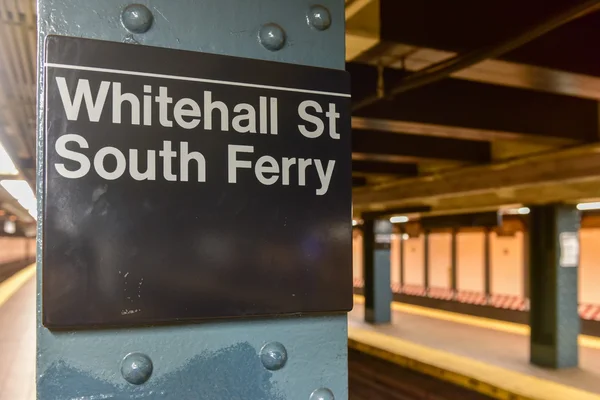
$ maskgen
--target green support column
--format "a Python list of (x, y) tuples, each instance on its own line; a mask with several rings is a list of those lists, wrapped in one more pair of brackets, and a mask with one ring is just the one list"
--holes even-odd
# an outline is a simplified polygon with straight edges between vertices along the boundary
[(530, 298), (530, 277), (531, 273), (530, 260), (530, 237), (529, 230), (526, 226), (523, 231), (523, 285), (523, 296), (526, 300)]
[(400, 275), (399, 280), (401, 292), (403, 288), (405, 283), (405, 270), (404, 257), (405, 247), (404, 230), (401, 230), (400, 237), (400, 249), (399, 253), (400, 261), (399, 259), (400, 271)]
[(364, 243), (363, 247), (364, 267), (364, 273), (365, 321), (372, 323), (387, 323), (391, 322), (391, 304), (392, 298), (390, 273), (391, 275), (390, 251), (392, 228), (392, 224), (386, 220), (371, 220), (365, 219), (364, 224)]
[(451, 289), (453, 294), (453, 298), (457, 298), (457, 233), (458, 235), (457, 229), (453, 229), (451, 239), (451, 274), (450, 278), (451, 282)]
[(428, 295), (429, 293), (429, 231), (425, 231), (424, 234), (424, 282), (425, 294)]
[(529, 230), (529, 263), (531, 272), (530, 287), (531, 308), (530, 319), (531, 330), (530, 343), (531, 347), (530, 360), (532, 364), (552, 368), (576, 367), (578, 363), (578, 335), (580, 331), (580, 322), (578, 312), (578, 283), (579, 241), (578, 233), (580, 224), (580, 216), (574, 206), (560, 205), (531, 206)]
[(491, 231), (490, 227), (485, 229), (484, 246), (484, 290), (486, 298), (486, 303), (489, 304), (491, 296), (491, 252), (490, 241)]

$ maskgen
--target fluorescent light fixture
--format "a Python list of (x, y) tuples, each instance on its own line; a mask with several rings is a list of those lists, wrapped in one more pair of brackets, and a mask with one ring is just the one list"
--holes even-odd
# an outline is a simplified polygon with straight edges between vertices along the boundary
[(4, 223), (4, 232), (6, 232), (8, 234), (14, 234), (16, 231), (16, 225), (14, 221), (6, 220)]
[(520, 215), (525, 215), (530, 213), (530, 209), (527, 207), (519, 207), (521, 208), (516, 208), (504, 210), (503, 214), (515, 215), (519, 214)]
[(0, 175), (17, 175), (18, 171), (10, 157), (0, 142)]
[(587, 203), (580, 203), (576, 206), (578, 210), (595, 210), (600, 209), (600, 202), (589, 202)]
[(28, 211), (31, 216), (35, 219), (37, 219), (37, 205), (35, 196), (33, 192), (28, 183), (24, 180), (1, 180), (0, 184), (12, 197), (16, 199), (21, 206)]
[(390, 218), (390, 222), (393, 223), (403, 223), (408, 222), (409, 218), (405, 216), (394, 216)]

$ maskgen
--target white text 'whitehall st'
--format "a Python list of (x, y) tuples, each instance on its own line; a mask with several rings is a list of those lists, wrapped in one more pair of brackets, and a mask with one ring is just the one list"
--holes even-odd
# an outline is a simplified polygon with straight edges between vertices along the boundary
[[(56, 83), (66, 118), (70, 121), (86, 120), (97, 123), (109, 116), (112, 124), (130, 124), (134, 126), (161, 126), (165, 128), (177, 127), (188, 130), (198, 129), (247, 134), (279, 135), (278, 97), (258, 96), (258, 107), (245, 103), (227, 104), (225, 100), (218, 99), (215, 91), (201, 90), (202, 103), (187, 97), (176, 99), (170, 97), (168, 86), (141, 85), (139, 94), (122, 91), (122, 83), (117, 81), (103, 81), (92, 88), (88, 79), (77, 79), (75, 88), (69, 87), (73, 81), (57, 75)], [(196, 182), (206, 182), (208, 165), (200, 149), (189, 149), (189, 142), (164, 140), (162, 149), (147, 150), (147, 157), (139, 157), (138, 149), (120, 149), (110, 146), (90, 150), (89, 142), (79, 133), (65, 132), (55, 143), (55, 151), (62, 159), (71, 161), (69, 168), (63, 163), (55, 163), (54, 167), (61, 176), (71, 179), (83, 178), (92, 170), (103, 179), (114, 180), (127, 175), (138, 181), (162, 179), (166, 181), (190, 182), (190, 167), (198, 172), (193, 174)], [(335, 169), (336, 160), (293, 157), (273, 157), (267, 154), (255, 158), (255, 147), (229, 144), (227, 151), (227, 169), (228, 183), (235, 184), (241, 179), (247, 179), (243, 170), (253, 170), (256, 181), (263, 185), (306, 186), (307, 177), (316, 176), (320, 184), (314, 189), (317, 196), (326, 194)], [(298, 134), (307, 139), (314, 139), (326, 135), (331, 140), (340, 140), (340, 134), (338, 125), (340, 115), (334, 102), (323, 104), (314, 100), (303, 100), (297, 107), (298, 116), (304, 122), (296, 126), (297, 132), (286, 132), (281, 134)], [(157, 158), (162, 161), (162, 173), (157, 173)], [(179, 173), (174, 173), (173, 162), (179, 162)], [(104, 109), (110, 97), (112, 105), (110, 110)], [(112, 161), (109, 169), (105, 164), (106, 159)], [(146, 159), (145, 165), (139, 165), (139, 159)]]

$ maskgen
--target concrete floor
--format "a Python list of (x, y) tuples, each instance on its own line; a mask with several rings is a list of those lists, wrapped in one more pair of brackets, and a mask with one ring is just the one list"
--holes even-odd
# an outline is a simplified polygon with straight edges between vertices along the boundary
[(551, 370), (537, 367), (529, 364), (529, 337), (524, 334), (513, 333), (430, 317), (419, 314), (419, 308), (410, 308), (410, 312), (393, 311), (393, 323), (374, 326), (363, 322), (364, 309), (362, 304), (355, 304), (354, 310), (349, 314), (349, 326), (374, 331), (437, 350), (464, 357), (531, 376), (581, 389), (589, 392), (600, 393), (600, 340), (595, 348), (580, 346), (580, 367), (562, 370)]
[[(418, 308), (413, 308), (408, 311), (393, 311), (393, 324), (374, 326), (362, 322), (363, 308), (362, 304), (357, 304), (349, 316), (349, 326), (381, 333), (434, 349), (461, 356), (531, 376), (558, 383), (575, 387), (589, 392), (600, 393), (600, 339), (597, 346), (592, 343), (591, 347), (582, 346), (580, 352), (580, 368), (556, 371), (535, 367), (528, 363), (528, 335), (481, 327), (481, 318), (477, 326), (462, 322), (453, 322), (451, 312), (448, 317), (443, 319), (418, 314)], [(35, 400), (35, 278), (30, 278), (12, 295), (0, 304), (0, 400)]]
[(35, 340), (36, 336), (35, 313), (35, 294), (36, 290), (34, 278), (31, 278), (0, 306), (0, 400), (35, 400)]

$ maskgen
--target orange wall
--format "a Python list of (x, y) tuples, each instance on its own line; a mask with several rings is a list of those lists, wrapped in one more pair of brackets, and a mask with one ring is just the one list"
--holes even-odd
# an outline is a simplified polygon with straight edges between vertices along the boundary
[(405, 241), (404, 246), (405, 285), (415, 285), (424, 286), (424, 235), (421, 235), (417, 238), (410, 238)]
[(522, 232), (518, 232), (513, 236), (507, 237), (497, 236), (493, 231), (490, 235), (491, 267), (491, 290), (492, 294), (500, 294), (520, 296), (524, 294), (523, 288), (524, 262), (524, 256), (523, 249), (524, 241)]
[(450, 275), (451, 267), (451, 243), (452, 237), (451, 233), (431, 233), (429, 236), (429, 287), (451, 289)]
[(363, 238), (362, 231), (355, 229), (353, 231), (353, 279), (363, 279)]
[(0, 264), (23, 260), (35, 256), (35, 239), (16, 237), (0, 236)]
[(391, 276), (391, 283), (400, 284), (400, 250), (401, 234), (393, 234), (391, 241), (391, 250), (390, 254), (391, 260), (391, 266), (390, 270)]
[[(522, 231), (511, 237), (500, 237), (491, 232), (490, 239), (491, 294), (501, 294), (523, 296), (524, 290), (524, 240)], [(484, 293), (484, 232), (460, 232), (457, 238), (457, 286), (459, 290), (474, 291)], [(579, 300), (583, 303), (600, 304), (600, 228), (583, 228), (580, 232)], [(450, 245), (450, 233), (430, 234), (430, 286), (435, 287), (448, 288), (450, 284), (449, 273), (451, 252)], [(422, 286), (424, 274), (423, 234), (419, 237), (405, 240), (404, 246), (405, 284)], [(362, 261), (362, 233), (356, 229), (353, 242), (353, 272), (355, 278), (363, 278)], [(399, 263), (400, 235), (393, 235), (391, 253), (391, 283), (399, 283)], [(9, 251), (0, 252), (8, 256), (10, 252), (20, 248), (6, 242), (3, 247)]]
[(580, 257), (579, 280), (579, 302), (586, 303), (600, 304), (600, 228), (588, 228), (580, 230)]
[(484, 256), (485, 234), (482, 232), (462, 232), (457, 234), (457, 289), (463, 291), (472, 291), (484, 293), (485, 289), (484, 264)]

